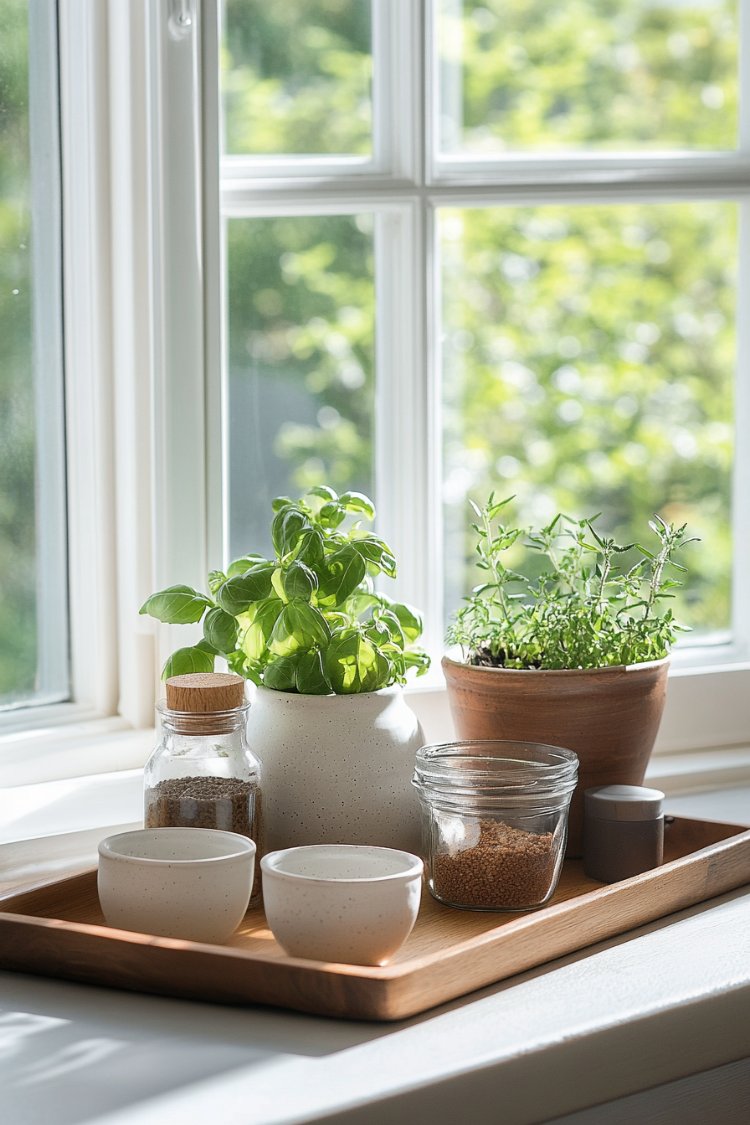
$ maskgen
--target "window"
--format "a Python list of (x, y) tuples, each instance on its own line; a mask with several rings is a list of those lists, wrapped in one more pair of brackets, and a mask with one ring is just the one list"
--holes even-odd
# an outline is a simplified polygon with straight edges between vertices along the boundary
[(225, 245), (226, 363), (229, 408), (226, 537), (230, 555), (262, 542), (270, 497), (322, 481), (374, 491), (383, 521), (405, 563), (404, 592), (427, 610), (436, 647), (446, 619), (476, 580), (468, 498), (515, 494), (518, 519), (543, 524), (559, 509), (581, 516), (602, 512), (601, 526), (626, 541), (643, 540), (653, 512), (688, 525), (704, 546), (690, 553), (690, 583), (677, 603), (704, 660), (744, 649), (747, 631), (732, 564), (745, 521), (737, 502), (737, 404), (740, 213), (750, 179), (739, 145), (738, 12), (735, 0), (593, 2), (556, 6), (535, 0), (438, 0), (424, 5), (332, 0), (280, 6), (226, 0), (222, 9), (222, 124), (221, 207)]
[[(427, 643), (439, 656), (445, 620), (473, 579), (466, 497), (515, 492), (521, 520), (542, 519), (557, 506), (604, 517), (619, 535), (639, 537), (652, 509), (688, 523), (704, 542), (691, 556), (691, 584), (679, 608), (696, 631), (676, 662), (661, 746), (671, 749), (742, 743), (750, 730), (748, 551), (750, 526), (741, 484), (750, 469), (747, 318), (749, 119), (737, 78), (747, 34), (739, 0), (589, 0), (554, 6), (542, 0), (175, 0), (147, 5), (28, 4), (36, 29), (25, 52), (26, 3), (0, 0), (6, 30), (0, 50), (5, 116), (0, 119), (1, 427), (19, 410), (34, 423), (23, 457), (2, 440), (1, 505), (0, 702), (25, 705), (0, 717), (3, 728), (105, 716), (107, 731), (150, 726), (161, 661), (179, 639), (137, 613), (149, 591), (179, 580), (199, 586), (224, 557), (263, 545), (271, 497), (323, 480), (372, 493), (380, 529), (400, 558), (399, 595), (425, 610)], [(62, 260), (56, 147), (55, 54), (59, 55), (62, 186)], [(10, 570), (3, 553), (11, 518), (19, 545)], [(22, 219), (35, 237), (22, 252)], [(6, 597), (7, 575), (24, 590)], [(65, 334), (59, 331), (63, 273)]]
[(62, 345), (60, 187), (56, 18), (52, 1), (30, 5), (24, 0), (3, 0), (0, 10), (3, 31), (0, 48), (0, 592), (0, 712), (65, 700), (69, 695), (66, 511)]

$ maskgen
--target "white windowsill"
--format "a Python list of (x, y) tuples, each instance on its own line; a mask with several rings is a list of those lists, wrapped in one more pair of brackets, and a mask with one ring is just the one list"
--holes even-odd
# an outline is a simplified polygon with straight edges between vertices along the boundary
[[(749, 671), (744, 667), (725, 669), (720, 682), (708, 671), (691, 676), (678, 671), (670, 676), (668, 703), (647, 778), (669, 795), (726, 788), (750, 782), (750, 694), (745, 681)], [(123, 718), (111, 717), (15, 732), (0, 736), (0, 801), (4, 790), (43, 786), (47, 783), (68, 782), (66, 792), (71, 795), (76, 792), (75, 779), (79, 779), (81, 792), (86, 791), (85, 781), (142, 768), (155, 745), (156, 735), (154, 728), (133, 729)], [(427, 742), (445, 742), (454, 736), (447, 693), (442, 682), (424, 684), (418, 681), (406, 688), (406, 698), (421, 722)], [(728, 730), (731, 736), (720, 743), (712, 729), (711, 717), (732, 705), (736, 714)], [(687, 717), (687, 702), (692, 702), (693, 718)]]

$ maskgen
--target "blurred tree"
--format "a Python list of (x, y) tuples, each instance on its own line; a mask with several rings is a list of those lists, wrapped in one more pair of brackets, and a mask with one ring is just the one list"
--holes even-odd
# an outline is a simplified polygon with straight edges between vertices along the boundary
[(555, 5), (543, 0), (442, 0), (440, 27), (442, 86), (453, 102), (453, 113), (442, 116), (443, 142), (449, 150), (488, 151), (573, 148), (618, 149), (733, 149), (737, 140), (737, 6), (735, 0), (571, 0)]
[(277, 5), (264, 0), (225, 0), (224, 18), (223, 89), (226, 152), (233, 153), (264, 154), (286, 153), (367, 155), (371, 150), (372, 107), (371, 92), (371, 17), (369, 0), (287, 0)]
[[(482, 499), (490, 489), (518, 494), (521, 518), (544, 519), (556, 506), (582, 516), (603, 510), (602, 524), (626, 539), (642, 538), (652, 511), (689, 523), (704, 545), (691, 548), (689, 588), (678, 606), (685, 620), (704, 631), (729, 625), (737, 242), (735, 205), (708, 201), (696, 203), (446, 209), (438, 213), (444, 276), (444, 428), (447, 612), (474, 580), (466, 496)], [(442, 141), (448, 151), (733, 149), (737, 133), (737, 17), (735, 0), (576, 0), (557, 6), (542, 0), (441, 0)], [(232, 221), (229, 238), (231, 366), (235, 386), (252, 381), (255, 405), (295, 488), (316, 479), (351, 484), (366, 479), (371, 461), (373, 320), (371, 261), (349, 217)], [(286, 6), (227, 0), (225, 63), (228, 151), (284, 153), (369, 151), (369, 108), (363, 94), (369, 44), (368, 5), (341, 0)], [(288, 422), (289, 395), (263, 413), (282, 374), (304, 388), (307, 415)]]
[(581, 517), (602, 511), (601, 526), (626, 541), (648, 541), (647, 521), (656, 510), (667, 519), (687, 523), (705, 546), (689, 549), (690, 581), (680, 609), (697, 626), (716, 629), (729, 626), (730, 489), (733, 449), (733, 396), (737, 229), (734, 203), (703, 203), (506, 208), (441, 213), (444, 285), (444, 446), (447, 549), (447, 600), (454, 606), (473, 579), (467, 574), (473, 542), (465, 500), (467, 492), (483, 498), (491, 489), (517, 496), (516, 515), (524, 522), (546, 523), (558, 509)]

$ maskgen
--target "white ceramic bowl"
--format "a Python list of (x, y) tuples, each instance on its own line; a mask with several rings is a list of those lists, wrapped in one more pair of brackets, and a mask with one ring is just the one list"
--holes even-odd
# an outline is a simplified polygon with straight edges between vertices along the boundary
[(98, 892), (103, 913), (108, 924), (117, 928), (208, 943), (223, 943), (230, 937), (242, 920), (247, 909), (252, 887), (256, 846), (253, 841), (236, 833), (201, 828), (159, 828), (130, 831), (109, 837), (99, 844)]
[(342, 963), (382, 965), (392, 958), (411, 932), (419, 909), (423, 868), (422, 860), (411, 853), (373, 846), (333, 844), (303, 846), (272, 852), (261, 859), (264, 903), (267, 920), (277, 941), (290, 956)]

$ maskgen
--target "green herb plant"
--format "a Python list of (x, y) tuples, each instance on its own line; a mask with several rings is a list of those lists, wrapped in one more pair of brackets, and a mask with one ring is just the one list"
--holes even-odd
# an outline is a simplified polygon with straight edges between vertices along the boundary
[[(539, 531), (518, 528), (504, 522), (505, 510), (513, 497), (497, 501), (492, 493), (483, 508), (470, 501), (477, 522), (472, 525), (477, 537), (478, 568), (486, 572), (486, 581), (476, 587), (454, 617), (447, 634), (448, 643), (461, 645), (467, 663), (516, 669), (575, 669), (634, 664), (666, 657), (679, 632), (686, 629), (676, 621), (669, 603), (681, 582), (672, 574), (686, 571), (672, 556), (693, 539), (685, 538), (686, 527), (667, 523), (657, 515), (648, 523), (657, 540), (652, 550), (638, 543), (620, 545), (594, 528), (598, 516), (578, 521), (560, 513)], [(505, 561), (516, 544), (541, 557), (541, 572), (532, 577), (508, 567)]]
[(404, 681), (408, 669), (415, 668), (419, 676), (430, 666), (427, 654), (413, 645), (422, 632), (422, 619), (415, 609), (373, 589), (376, 576), (396, 577), (396, 559), (384, 540), (361, 525), (376, 518), (372, 502), (357, 491), (338, 495), (328, 486), (318, 486), (297, 501), (284, 497), (273, 500), (272, 538), (274, 558), (249, 553), (231, 563), (226, 572), (212, 571), (208, 576), (209, 595), (182, 584), (152, 594), (139, 611), (167, 623), (203, 623), (203, 638), (195, 645), (177, 650), (166, 662), (162, 678), (185, 673), (213, 671), (217, 655), (225, 658), (231, 670), (272, 690), (318, 695), (370, 692)]

